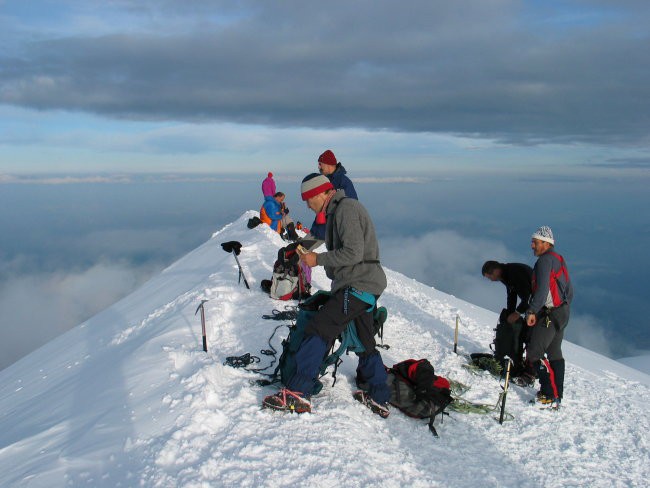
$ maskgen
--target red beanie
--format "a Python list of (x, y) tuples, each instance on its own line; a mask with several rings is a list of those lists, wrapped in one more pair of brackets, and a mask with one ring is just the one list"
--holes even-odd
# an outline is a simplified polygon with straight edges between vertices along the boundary
[(269, 172), (268, 175), (268, 177), (273, 177), (273, 173), (271, 172)]
[(335, 156), (333, 152), (331, 150), (327, 150), (319, 156), (318, 161), (320, 163), (335, 166), (337, 165), (337, 161)]

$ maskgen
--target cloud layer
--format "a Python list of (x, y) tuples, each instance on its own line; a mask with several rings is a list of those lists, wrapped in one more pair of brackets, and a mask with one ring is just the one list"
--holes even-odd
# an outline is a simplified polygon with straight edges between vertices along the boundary
[(521, 2), (512, 0), (437, 2), (422, 0), (404, 5), (389, 1), (353, 2), (334, 1), (319, 9), (301, 2), (150, 2), (63, 2), (54, 16), (58, 24), (42, 30), (43, 19), (28, 18), (11, 1), (0, 23), (7, 48), (0, 51), (0, 103), (44, 110), (59, 109), (86, 112), (121, 119), (147, 120), (220, 121), (288, 127), (357, 127), (412, 132), (426, 131), (487, 138), (514, 144), (594, 142), (624, 145), (647, 142), (650, 107), (649, 4), (643, 1), (607, 2)]
[(5, 368), (28, 353), (89, 318), (131, 292), (137, 286), (146, 280), (155, 270), (151, 265), (136, 267), (130, 264), (113, 262), (103, 262), (82, 270), (36, 274), (21, 274), (4, 283), (0, 282), (0, 322), (3, 326), (2, 339), (0, 343), (0, 369)]

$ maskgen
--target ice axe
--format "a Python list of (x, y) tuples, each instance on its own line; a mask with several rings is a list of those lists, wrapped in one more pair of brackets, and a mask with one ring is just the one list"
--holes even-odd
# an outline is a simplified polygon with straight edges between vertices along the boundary
[(506, 402), (510, 377), (510, 372), (512, 360), (507, 356), (503, 358), (507, 360), (507, 366), (505, 379), (505, 383), (503, 387), (503, 391), (501, 394), (501, 408), (500, 412), (499, 423), (502, 424), (504, 419), (505, 412)]
[(238, 284), (243, 279), (246, 288), (250, 290), (250, 287), (246, 279), (241, 266), (237, 257), (240, 254), (242, 245), (239, 241), (229, 241), (221, 244), (222, 247), (225, 252), (232, 253), (237, 263), (239, 270), (239, 275)]
[(205, 322), (204, 303), (208, 301), (209, 300), (202, 300), (195, 312), (195, 317), (199, 310), (201, 310), (201, 315), (202, 333), (203, 347), (204, 353), (208, 351), (207, 347), (207, 343), (206, 332)]

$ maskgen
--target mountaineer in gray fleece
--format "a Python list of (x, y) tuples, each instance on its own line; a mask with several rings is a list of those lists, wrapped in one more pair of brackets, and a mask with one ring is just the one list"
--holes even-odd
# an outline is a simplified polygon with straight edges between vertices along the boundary
[(366, 210), (357, 200), (346, 198), (343, 190), (336, 191), (326, 176), (314, 173), (306, 176), (301, 185), (301, 197), (317, 215), (316, 220), (326, 224), (326, 253), (305, 252), (300, 257), (301, 261), (310, 267), (321, 265), (325, 267), (327, 276), (332, 280), (331, 292), (326, 301), (309, 320), (304, 329), (304, 337), (295, 355), (296, 371), (277, 394), (266, 397), (263, 402), (264, 407), (282, 411), (311, 412), (310, 396), (320, 390), (316, 385), (322, 360), (336, 339), (352, 321), (365, 351), (355, 353), (359, 359), (357, 370), (357, 384), (368, 386), (352, 394), (354, 398), (385, 419), (389, 414), (388, 402), (390, 398), (386, 372), (380, 353), (376, 348), (373, 313), (376, 308), (376, 301), (387, 285), (385, 274), (379, 262), (379, 249), (373, 224)]
[(346, 198), (343, 190), (337, 190), (327, 205), (326, 247), (328, 251), (317, 255), (317, 264), (324, 266), (327, 276), (332, 280), (331, 289), (332, 293), (350, 286), (378, 296), (385, 290), (387, 283), (385, 274), (379, 262), (379, 249), (374, 226), (367, 211), (359, 201), (351, 198)]

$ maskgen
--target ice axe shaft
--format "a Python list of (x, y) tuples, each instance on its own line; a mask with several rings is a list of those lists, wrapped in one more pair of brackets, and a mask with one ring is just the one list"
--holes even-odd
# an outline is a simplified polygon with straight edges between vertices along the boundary
[(239, 275), (240, 281), (242, 278), (244, 283), (246, 287), (246, 288), (250, 290), (250, 287), (246, 279), (241, 266), (238, 259), (237, 255), (233, 252), (233, 255), (237, 263), (239, 270)]
[(205, 320), (204, 303), (208, 301), (209, 300), (202, 300), (195, 312), (195, 316), (197, 314), (200, 309), (201, 313), (202, 335), (203, 344), (203, 348), (204, 352), (208, 352), (207, 345), (206, 328), (205, 324)]
[(458, 341), (459, 323), (459, 317), (460, 316), (456, 315), (456, 320), (454, 338), (454, 343), (453, 352), (458, 355), (457, 350)]
[(504, 419), (505, 411), (506, 401), (508, 390), (510, 376), (510, 372), (512, 360), (508, 356), (504, 356), (507, 361), (507, 365), (504, 388), (502, 394), (501, 408), (500, 412), (499, 423), (502, 424)]

